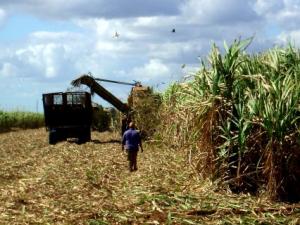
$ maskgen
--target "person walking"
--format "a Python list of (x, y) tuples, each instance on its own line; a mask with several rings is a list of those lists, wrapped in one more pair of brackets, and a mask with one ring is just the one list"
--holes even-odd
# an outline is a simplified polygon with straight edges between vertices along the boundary
[(129, 129), (123, 134), (122, 141), (122, 151), (124, 151), (124, 145), (125, 147), (126, 152), (127, 150), (129, 165), (129, 170), (130, 172), (138, 170), (137, 169), (137, 156), (140, 146), (141, 151), (143, 152), (141, 137), (139, 133), (135, 128), (135, 126), (134, 122), (130, 122), (129, 125)]

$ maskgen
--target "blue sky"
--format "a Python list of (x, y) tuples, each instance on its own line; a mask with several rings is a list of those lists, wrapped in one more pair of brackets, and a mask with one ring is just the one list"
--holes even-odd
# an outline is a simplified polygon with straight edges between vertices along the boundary
[[(139, 80), (145, 85), (152, 86), (161, 90), (171, 82), (182, 80), (184, 76), (193, 72), (199, 67), (199, 57), (205, 58), (213, 42), (222, 47), (224, 41), (229, 42), (238, 37), (247, 38), (255, 34), (255, 38), (249, 50), (256, 52), (267, 49), (277, 44), (281, 45), (291, 40), (298, 46), (300, 42), (300, 0), (148, 0), (113, 0), (109, 1), (99, 0), (29, 0), (25, 1), (15, 0), (1, 0), (0, 5), (0, 109), (9, 110), (18, 110), (42, 111), (41, 97), (43, 93), (58, 91), (66, 91), (70, 86), (70, 82), (82, 74), (91, 72), (98, 77), (130, 82), (134, 80)], [(102, 85), (125, 102), (131, 87), (104, 83)], [(95, 97), (95, 101), (104, 105), (100, 98)], [(119, 32), (119, 37), (114, 37), (115, 32)], [(182, 63), (187, 66), (182, 68)], [(170, 32), (174, 28), (176, 32)]]
[(8, 17), (5, 22), (2, 26), (0, 32), (0, 40), (7, 43), (11, 43), (20, 40), (26, 39), (30, 33), (41, 31), (56, 32), (70, 31), (75, 32), (81, 32), (78, 26), (68, 21), (56, 21), (41, 19), (33, 15), (20, 13), (18, 14), (14, 14)]

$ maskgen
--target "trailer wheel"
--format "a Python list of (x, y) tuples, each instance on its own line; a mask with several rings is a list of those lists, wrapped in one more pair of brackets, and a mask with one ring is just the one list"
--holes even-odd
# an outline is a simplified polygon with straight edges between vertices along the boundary
[(87, 128), (85, 132), (86, 141), (88, 142), (91, 141), (91, 129), (89, 128)]
[(56, 133), (54, 132), (49, 132), (49, 144), (53, 145), (56, 144), (57, 140)]
[(80, 144), (91, 141), (91, 131), (89, 127), (84, 129), (83, 129), (78, 139), (80, 140), (78, 140), (79, 144)]

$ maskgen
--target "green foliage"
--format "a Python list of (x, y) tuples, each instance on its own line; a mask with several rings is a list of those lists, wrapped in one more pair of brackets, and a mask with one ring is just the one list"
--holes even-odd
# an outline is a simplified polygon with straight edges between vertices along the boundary
[(44, 118), (43, 114), (39, 113), (28, 112), (16, 111), (12, 112), (0, 111), (0, 131), (8, 131), (13, 128), (20, 128), (25, 129), (38, 128), (44, 126)]
[[(289, 44), (285, 49), (276, 47), (266, 52), (253, 55), (246, 54), (245, 50), (252, 40), (251, 38), (244, 41), (236, 40), (229, 47), (224, 43), (225, 54), (221, 54), (217, 46), (213, 45), (211, 53), (206, 64), (202, 60), (200, 69), (195, 75), (193, 80), (182, 84), (175, 83), (170, 86), (164, 94), (162, 115), (161, 137), (176, 147), (183, 147), (189, 151), (189, 160), (193, 159), (197, 170), (202, 163), (202, 168), (207, 167), (208, 160), (213, 164), (211, 173), (220, 174), (233, 180), (236, 186), (240, 187), (247, 184), (244, 178), (248, 174), (255, 174), (262, 177), (264, 172), (268, 185), (273, 182), (273, 190), (276, 194), (284, 179), (283, 169), (289, 167), (288, 163), (281, 159), (288, 157), (299, 157), (299, 151), (293, 152), (289, 150), (291, 146), (300, 145), (296, 142), (299, 137), (300, 113), (299, 97), (300, 93), (300, 51)], [(257, 184), (257, 180), (250, 185)], [(291, 175), (297, 177), (296, 173)]]
[(104, 131), (109, 130), (110, 126), (111, 126), (112, 116), (112, 112), (109, 111), (104, 109), (101, 105), (96, 105), (98, 106), (93, 107), (93, 116), (92, 125), (93, 129), (97, 130), (101, 132)]

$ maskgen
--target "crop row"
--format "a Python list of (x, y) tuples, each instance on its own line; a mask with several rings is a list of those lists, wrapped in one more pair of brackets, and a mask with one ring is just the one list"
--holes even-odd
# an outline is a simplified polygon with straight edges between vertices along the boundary
[(44, 126), (44, 118), (43, 114), (39, 113), (28, 112), (16, 111), (11, 112), (1, 111), (0, 109), (0, 131), (6, 131), (10, 130), (14, 128), (20, 128), (25, 129), (38, 128)]

